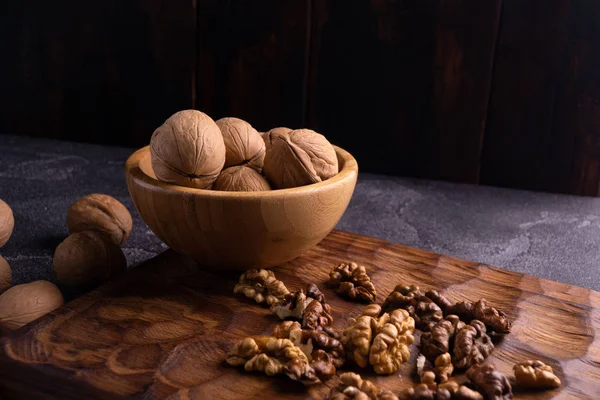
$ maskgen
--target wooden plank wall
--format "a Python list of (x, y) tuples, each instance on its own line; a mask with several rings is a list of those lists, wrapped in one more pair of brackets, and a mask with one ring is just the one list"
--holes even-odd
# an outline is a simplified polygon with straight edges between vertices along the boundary
[(232, 115), (246, 119), (261, 131), (275, 126), (312, 127), (355, 154), (363, 171), (596, 196), (600, 191), (600, 2), (593, 0), (258, 0), (188, 0), (173, 2), (162, 0), (128, 0), (43, 2), (39, 0), (10, 1), (0, 25), (1, 35), (12, 39), (0, 41), (1, 54), (7, 55), (0, 65), (0, 132), (135, 146), (146, 144), (154, 127), (176, 110), (195, 106), (216, 118)]

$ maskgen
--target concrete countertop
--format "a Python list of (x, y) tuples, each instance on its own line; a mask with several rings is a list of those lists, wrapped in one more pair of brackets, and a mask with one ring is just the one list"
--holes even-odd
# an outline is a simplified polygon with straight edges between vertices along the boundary
[[(336, 228), (376, 237), (439, 253), (450, 255), (600, 291), (600, 199), (401, 178), (361, 173), (351, 204)], [(13, 283), (17, 284), (39, 279), (55, 280), (52, 270), (53, 249), (68, 235), (65, 219), (68, 206), (83, 195), (95, 192), (110, 194), (125, 204), (134, 217), (134, 230), (123, 248), (130, 267), (163, 251), (166, 247), (145, 225), (135, 210), (128, 194), (124, 178), (124, 161), (133, 150), (129, 149), (0, 135), (0, 197), (10, 205), (15, 215), (15, 229), (9, 242), (0, 252), (13, 267)]]

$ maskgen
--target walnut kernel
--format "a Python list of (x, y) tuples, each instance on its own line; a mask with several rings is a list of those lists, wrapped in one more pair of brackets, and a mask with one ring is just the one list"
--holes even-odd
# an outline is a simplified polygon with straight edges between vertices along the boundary
[(375, 287), (366, 271), (365, 266), (360, 266), (353, 262), (349, 263), (342, 263), (334, 267), (330, 272), (330, 277), (329, 284), (337, 288), (338, 293), (352, 300), (356, 300), (371, 303), (375, 301), (376, 297), (376, 291)]
[(289, 292), (282, 281), (276, 279), (273, 271), (262, 269), (253, 269), (247, 271), (240, 276), (239, 281), (234, 288), (234, 294), (242, 294), (249, 298), (253, 298), (256, 302), (260, 304), (265, 302), (270, 306), (283, 299)]
[(513, 368), (514, 373), (517, 383), (522, 386), (528, 388), (536, 388), (543, 389), (558, 388), (561, 384), (560, 379), (555, 375), (551, 366), (547, 365), (540, 361), (527, 360), (523, 362), (515, 364)]

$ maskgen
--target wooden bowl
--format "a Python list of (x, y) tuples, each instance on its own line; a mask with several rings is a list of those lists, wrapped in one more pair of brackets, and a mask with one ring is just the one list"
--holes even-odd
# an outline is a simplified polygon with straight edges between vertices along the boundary
[(147, 146), (132, 154), (126, 162), (126, 175), (129, 192), (138, 211), (151, 230), (170, 247), (180, 253), (189, 256), (202, 265), (235, 269), (268, 268), (289, 261), (318, 243), (334, 228), (346, 209), (356, 184), (358, 169), (356, 160), (346, 150), (336, 147), (340, 170), (337, 175), (323, 182), (296, 188), (259, 192), (227, 192), (188, 188), (165, 183), (157, 180), (152, 168), (149, 147)]

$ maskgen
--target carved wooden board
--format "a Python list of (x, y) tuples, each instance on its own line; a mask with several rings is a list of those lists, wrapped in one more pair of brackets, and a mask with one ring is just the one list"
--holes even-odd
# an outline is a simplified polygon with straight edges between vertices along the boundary
[[(236, 339), (249, 335), (268, 334), (278, 321), (268, 310), (243, 297), (233, 295), (232, 290), (239, 274), (235, 272), (209, 272), (201, 270), (193, 263), (170, 250), (132, 270), (120, 279), (84, 296), (5, 339), (0, 349), (0, 388), (7, 399), (176, 399), (323, 398), (329, 389), (324, 385), (308, 388), (284, 377), (274, 378), (244, 372), (224, 364), (225, 354)], [(358, 314), (363, 305), (342, 300), (324, 286), (330, 268), (341, 261), (352, 260), (367, 266), (379, 292), (379, 303), (398, 282), (414, 283), (424, 288), (438, 288), (453, 300), (486, 298), (491, 304), (504, 310), (514, 322), (513, 332), (499, 345), (488, 360), (509, 375), (516, 360), (539, 359), (552, 366), (564, 384), (561, 388), (550, 392), (516, 393), (516, 399), (573, 398), (600, 399), (600, 293), (541, 279), (348, 233), (332, 232), (320, 245), (276, 270), (277, 276), (292, 290), (312, 281), (320, 285), (332, 306), (337, 327), (342, 327), (348, 317)], [(398, 374), (385, 377), (363, 373), (380, 385), (396, 391), (412, 383), (416, 351), (413, 345), (413, 357)]]

